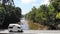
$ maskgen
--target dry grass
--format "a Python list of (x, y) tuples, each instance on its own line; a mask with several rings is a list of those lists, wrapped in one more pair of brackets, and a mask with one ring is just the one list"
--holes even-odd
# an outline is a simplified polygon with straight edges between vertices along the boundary
[(37, 23), (33, 23), (31, 20), (28, 24), (29, 24), (29, 28), (33, 30), (48, 30), (48, 27), (46, 26), (41, 25)]

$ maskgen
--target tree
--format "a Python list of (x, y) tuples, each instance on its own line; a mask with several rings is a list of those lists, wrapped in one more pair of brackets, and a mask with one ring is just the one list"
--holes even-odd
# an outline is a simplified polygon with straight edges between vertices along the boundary
[(22, 12), (21, 8), (17, 7), (16, 6), (16, 11), (15, 12), (19, 19), (20, 17), (21, 19), (21, 10)]
[(45, 22), (46, 20), (46, 8), (48, 8), (44, 5), (41, 5), (36, 12), (35, 20), (41, 24)]
[(27, 19), (32, 20), (35, 22), (38, 22), (39, 24), (46, 25), (50, 27), (50, 29), (55, 29), (56, 30), (57, 29), (57, 25), (60, 24), (60, 0), (50, 0), (50, 4), (48, 6), (46, 5), (42, 5), (38, 8), (34, 8), (26, 15)]
[(12, 6), (10, 5), (6, 5), (6, 8), (8, 8), (7, 12), (6, 9), (2, 6), (4, 5), (0, 4), (0, 27), (4, 28), (8, 28), (8, 25), (11, 23), (16, 23), (20, 22), (21, 14), (21, 8)]

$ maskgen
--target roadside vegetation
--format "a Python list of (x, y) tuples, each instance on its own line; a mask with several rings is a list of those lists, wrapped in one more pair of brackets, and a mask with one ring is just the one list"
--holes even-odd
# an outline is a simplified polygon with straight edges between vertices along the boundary
[(29, 21), (28, 25), (29, 23), (29, 29), (32, 30), (48, 30), (50, 28), (48, 26), (44, 26), (38, 23), (35, 23), (31, 21)]
[[(16, 23), (20, 22), (21, 14), (21, 8), (12, 6), (13, 5), (6, 5), (6, 7), (3, 6), (1, 2), (0, 5), (0, 28), (8, 28), (8, 25), (11, 23)], [(8, 9), (5, 9), (6, 8)]]
[[(60, 25), (58, 28), (58, 26), (60, 23), (60, 0), (50, 0), (50, 4), (48, 5), (42, 5), (38, 8), (37, 8), (34, 6), (30, 12), (25, 15), (26, 19), (29, 20), (33, 21), (33, 23), (38, 23), (44, 26), (48, 26), (49, 28), (49, 30), (58, 30), (60, 27)], [(34, 29), (35, 27), (39, 28), (36, 26), (34, 26), (34, 28), (32, 24), (31, 24)]]

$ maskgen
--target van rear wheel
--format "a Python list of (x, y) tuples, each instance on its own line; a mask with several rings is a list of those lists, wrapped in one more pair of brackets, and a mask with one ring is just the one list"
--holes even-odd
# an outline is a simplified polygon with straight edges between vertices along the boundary
[(23, 32), (23, 30), (20, 31)]
[(11, 29), (9, 32), (13, 32)]
[(23, 32), (23, 30), (20, 31), (19, 29), (18, 32)]

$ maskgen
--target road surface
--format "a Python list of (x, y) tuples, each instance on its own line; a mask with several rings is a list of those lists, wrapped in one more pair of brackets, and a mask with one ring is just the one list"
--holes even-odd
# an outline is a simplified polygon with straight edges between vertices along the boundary
[(10, 32), (7, 30), (2, 30), (4, 31), (0, 31), (0, 33), (12, 34), (60, 34), (60, 31), (58, 30), (51, 30), (53, 31), (49, 30), (22, 30), (25, 32), (20, 33), (22, 32)]
[(24, 30), (29, 30), (29, 28), (28, 21), (24, 18), (21, 19), (21, 24), (20, 24)]

